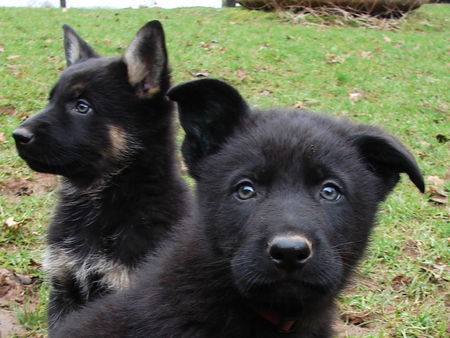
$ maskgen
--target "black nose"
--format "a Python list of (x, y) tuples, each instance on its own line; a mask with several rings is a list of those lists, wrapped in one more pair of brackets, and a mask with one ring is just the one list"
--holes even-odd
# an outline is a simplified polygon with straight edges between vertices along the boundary
[(292, 270), (301, 268), (304, 264), (312, 255), (312, 245), (306, 238), (299, 236), (285, 236), (281, 237), (275, 237), (269, 245), (269, 254), (273, 262), (280, 268), (291, 271)]
[(13, 137), (18, 144), (25, 144), (29, 143), (33, 140), (34, 136), (34, 134), (26, 128), (22, 127), (20, 127), (13, 131)]

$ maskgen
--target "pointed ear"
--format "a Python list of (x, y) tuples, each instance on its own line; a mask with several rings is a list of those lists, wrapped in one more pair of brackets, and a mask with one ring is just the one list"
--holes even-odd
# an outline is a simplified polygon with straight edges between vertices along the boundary
[(138, 95), (142, 97), (150, 97), (162, 90), (162, 83), (166, 81), (168, 87), (168, 64), (164, 33), (161, 23), (155, 20), (147, 23), (140, 29), (131, 43), (128, 47), (123, 57), (123, 60), (127, 66), (128, 74), (128, 78), (131, 85), (135, 87)]
[(182, 147), (182, 152), (186, 163), (192, 176), (197, 177), (196, 169), (197, 163), (205, 157), (218, 151), (226, 140), (249, 112), (249, 108), (247, 104), (236, 89), (225, 83), (218, 80), (210, 79), (202, 79), (181, 84), (176, 86), (169, 90), (167, 94), (170, 99), (177, 102), (180, 122), (186, 134)]
[(418, 189), (423, 193), (425, 190), (424, 180), (419, 168), (413, 156), (402, 143), (392, 136), (387, 134), (374, 132), (370, 132), (361, 134), (355, 136), (354, 141), (359, 149), (362, 156), (367, 163), (370, 169), (377, 175), (382, 177), (386, 182), (388, 191), (393, 188), (398, 181), (399, 177), (399, 173), (406, 173)]
[(91, 58), (100, 57), (70, 26), (63, 24), (64, 38), (64, 47), (67, 66), (69, 66), (75, 63)]

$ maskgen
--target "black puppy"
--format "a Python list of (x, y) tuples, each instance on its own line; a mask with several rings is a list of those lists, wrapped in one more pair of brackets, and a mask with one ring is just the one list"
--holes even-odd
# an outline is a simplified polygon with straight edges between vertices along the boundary
[(197, 215), (177, 231), (178, 236), (165, 244), (143, 270), (140, 281), (131, 289), (104, 298), (67, 318), (51, 335), (58, 337), (273, 337), (283, 336), (302, 337), (330, 337), (335, 297), (345, 284), (351, 271), (363, 254), (379, 205), (399, 180), (399, 173), (405, 172), (421, 192), (425, 189), (422, 176), (413, 157), (397, 139), (375, 128), (302, 111), (286, 110), (251, 111), (236, 90), (223, 82), (208, 79), (182, 84), (170, 90), (168, 96), (178, 102), (181, 123), (187, 133), (182, 150), (191, 174), (197, 181)]
[(102, 58), (68, 26), (64, 26), (64, 46), (68, 66), (51, 91), (48, 104), (41, 112), (22, 123), (13, 133), (19, 154), (34, 170), (63, 176), (58, 206), (47, 236), (47, 247), (44, 265), (52, 285), (49, 308), (49, 327), (53, 326), (58, 319), (89, 301), (111, 291), (128, 286), (134, 277), (136, 268), (146, 254), (153, 250), (170, 229), (186, 213), (187, 191), (178, 173), (174, 154), (172, 105), (164, 95), (171, 84), (163, 28), (157, 20), (143, 26), (121, 58)]

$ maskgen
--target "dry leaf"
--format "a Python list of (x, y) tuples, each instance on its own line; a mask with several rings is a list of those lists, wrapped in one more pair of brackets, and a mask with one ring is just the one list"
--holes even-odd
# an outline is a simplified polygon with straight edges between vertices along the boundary
[(305, 103), (302, 101), (297, 101), (294, 105), (293, 107), (297, 109), (304, 109), (305, 107)]
[(359, 91), (354, 91), (347, 94), (349, 95), (349, 99), (353, 102), (355, 102), (359, 100), (363, 97), (363, 94)]
[(0, 53), (4, 52), (4, 46), (2, 45), (0, 45)]
[(6, 140), (5, 133), (1, 132), (0, 132), (0, 143), (6, 142), (4, 141)]
[(361, 51), (361, 57), (364, 58), (372, 58), (372, 56), (373, 56), (371, 51)]
[(33, 278), (29, 276), (20, 274), (13, 272), (14, 277), (23, 285), (29, 285), (33, 283)]
[(420, 264), (422, 269), (430, 273), (437, 281), (442, 279), (446, 279), (445, 276), (449, 269), (447, 265), (445, 264), (437, 264), (429, 262), (425, 262)]
[(6, 58), (9, 60), (16, 59), (22, 57), (19, 55), (11, 55)]
[(4, 228), (9, 229), (13, 228), (17, 228), (19, 225), (19, 223), (15, 221), (13, 217), (8, 217), (4, 222)]
[(410, 284), (413, 278), (405, 276), (401, 274), (396, 276), (392, 279), (392, 285), (395, 290), (397, 290), (401, 288)]
[(363, 327), (367, 325), (369, 321), (373, 318), (373, 313), (369, 310), (366, 311), (358, 313), (354, 312), (345, 312), (341, 314), (341, 318), (350, 325), (355, 325)]
[(263, 90), (258, 93), (262, 96), (267, 96), (271, 94), (272, 92), (269, 90)]
[(240, 81), (241, 81), (248, 77), (249, 75), (247, 71), (243, 69), (238, 69), (237, 72), (237, 76)]
[(388, 43), (392, 42), (392, 39), (385, 35), (383, 37), (384, 41), (388, 42)]
[(192, 72), (191, 75), (195, 77), (200, 78), (209, 77), (210, 75), (211, 74), (207, 71), (201, 71), (199, 72)]
[(447, 204), (448, 202), (448, 194), (444, 187), (445, 181), (439, 177), (437, 176), (428, 176), (426, 177), (427, 187), (427, 192), (429, 195), (429, 200), (439, 204)]
[(29, 266), (37, 267), (41, 267), (41, 264), (32, 259), (30, 259), (29, 264)]
[(439, 177), (437, 176), (427, 176), (426, 179), (427, 183), (435, 187), (440, 187), (444, 185), (445, 183), (445, 181)]
[(342, 63), (346, 60), (347, 56), (348, 55), (342, 55), (338, 56), (333, 54), (327, 53), (326, 52), (325, 56), (327, 60), (326, 59), (326, 63), (331, 64), (338, 63)]

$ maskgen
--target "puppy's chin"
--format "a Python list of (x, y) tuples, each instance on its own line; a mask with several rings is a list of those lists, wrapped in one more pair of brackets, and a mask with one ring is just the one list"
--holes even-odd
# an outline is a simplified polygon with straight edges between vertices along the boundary
[(342, 278), (340, 264), (334, 264), (335, 268), (332, 274), (329, 269), (321, 270), (316, 266), (312, 266), (306, 267), (302, 270), (291, 272), (271, 268), (266, 266), (267, 270), (262, 270), (263, 263), (258, 265), (256, 271), (249, 267), (241, 270), (242, 266), (236, 265), (233, 270), (233, 277), (234, 283), (245, 302), (259, 308), (270, 309), (275, 312), (288, 318), (295, 318), (307, 312), (314, 312), (330, 302), (337, 293), (341, 285), (338, 281)]
[(59, 162), (48, 160), (47, 161), (43, 155), (40, 160), (35, 159), (23, 154), (20, 154), (23, 160), (25, 160), (29, 167), (35, 171), (43, 173), (59, 175), (67, 177), (77, 177), (83, 174), (83, 172), (89, 172), (89, 168), (84, 164), (77, 163), (73, 162)]

